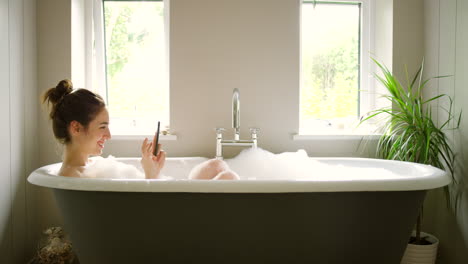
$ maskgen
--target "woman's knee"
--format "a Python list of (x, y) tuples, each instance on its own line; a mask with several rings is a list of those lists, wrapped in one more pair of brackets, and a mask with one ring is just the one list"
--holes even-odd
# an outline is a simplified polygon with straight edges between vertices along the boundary
[(206, 162), (206, 167), (215, 171), (218, 173), (222, 172), (223, 171), (228, 170), (229, 168), (226, 162), (222, 160), (216, 159), (211, 159)]
[(229, 169), (228, 165), (224, 161), (216, 159), (212, 159), (204, 162), (198, 165), (193, 169), (192, 170), (189, 176), (189, 179), (212, 179), (216, 177), (220, 173)]
[(238, 174), (231, 170), (226, 170), (216, 175), (213, 179), (216, 180), (238, 180), (241, 178), (238, 175)]

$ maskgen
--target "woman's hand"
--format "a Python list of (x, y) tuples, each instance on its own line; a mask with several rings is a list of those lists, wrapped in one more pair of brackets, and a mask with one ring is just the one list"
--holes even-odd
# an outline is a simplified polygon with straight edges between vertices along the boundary
[(157, 144), (160, 150), (157, 154), (157, 156), (153, 156), (154, 145), (152, 143), (156, 141), (154, 139), (153, 142), (149, 142), (147, 138), (143, 141), (141, 149), (142, 155), (141, 164), (144, 170), (147, 179), (155, 179), (159, 178), (161, 169), (163, 168), (165, 162), (166, 154), (161, 148), (161, 144)]

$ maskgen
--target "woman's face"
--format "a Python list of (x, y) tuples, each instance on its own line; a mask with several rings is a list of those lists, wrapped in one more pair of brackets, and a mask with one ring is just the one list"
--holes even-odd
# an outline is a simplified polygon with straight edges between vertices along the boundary
[(77, 139), (77, 142), (83, 149), (89, 155), (101, 155), (104, 147), (105, 141), (111, 138), (109, 127), (109, 115), (106, 107), (97, 114), (97, 115), (88, 125), (87, 129), (83, 129), (83, 131)]

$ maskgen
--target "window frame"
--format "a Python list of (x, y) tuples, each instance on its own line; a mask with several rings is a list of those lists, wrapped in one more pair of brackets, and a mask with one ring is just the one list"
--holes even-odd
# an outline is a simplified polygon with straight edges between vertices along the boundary
[[(374, 42), (375, 36), (374, 24), (375, 8), (371, 0), (360, 0), (356, 1), (350, 0), (322, 0), (318, 1), (308, 0), (300, 0), (300, 13), (299, 20), (300, 28), (299, 32), (302, 32), (302, 8), (304, 4), (319, 4), (323, 3), (330, 4), (360, 4), (360, 29), (359, 52), (359, 62), (360, 66), (359, 79), (358, 114), (359, 118), (377, 107), (377, 97), (373, 72), (376, 70), (371, 58), (375, 46)], [(299, 102), (298, 113), (299, 117), (298, 134), (294, 135), (293, 139), (309, 139), (317, 136), (322, 137), (345, 136), (349, 137), (375, 134), (372, 127), (368, 127), (357, 131), (345, 130), (334, 128), (327, 129), (325, 134), (322, 129), (312, 132), (304, 133), (304, 127), (301, 127), (301, 106)], [(300, 78), (299, 97), (301, 93), (303, 83), (302, 60), (302, 34), (300, 37)]]
[[(98, 66), (101, 62), (100, 68), (101, 76), (97, 75), (101, 85), (93, 85), (95, 91), (99, 93), (105, 100), (106, 104), (108, 104), (108, 90), (107, 61), (105, 21), (104, 20), (104, 2), (164, 2), (164, 17), (165, 45), (166, 52), (165, 53), (165, 63), (167, 67), (167, 82), (170, 95), (170, 73), (169, 56), (170, 52), (169, 39), (170, 34), (169, 29), (169, 0), (91, 0), (100, 2), (100, 10), (96, 12), (93, 12), (93, 21), (99, 21), (95, 27), (94, 36), (95, 62)], [(154, 136), (147, 133), (131, 134), (122, 133), (113, 128), (113, 139), (129, 140), (134, 139), (140, 139)], [(163, 140), (176, 140), (177, 136), (168, 134), (160, 137)], [(171, 122), (170, 105), (170, 96), (168, 97), (169, 103), (168, 115), (169, 127)], [(99, 30), (95, 30), (98, 26)]]

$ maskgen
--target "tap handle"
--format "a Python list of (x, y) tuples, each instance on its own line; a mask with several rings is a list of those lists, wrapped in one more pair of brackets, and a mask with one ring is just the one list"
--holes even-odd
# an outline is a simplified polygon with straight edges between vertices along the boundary
[(222, 139), (222, 134), (224, 130), (225, 132), (225, 129), (223, 128), (217, 128), (215, 129), (216, 131), (217, 139)]
[(250, 128), (252, 142), (253, 142), (252, 148), (257, 148), (257, 133), (259, 130), (259, 128)]
[(252, 128), (254, 127), (250, 128), (249, 127), (251, 134), (257, 134), (257, 132), (261, 129), (257, 128)]
[(257, 132), (261, 129), (257, 128), (249, 128), (251, 133), (251, 138), (254, 140), (258, 139), (257, 138)]

